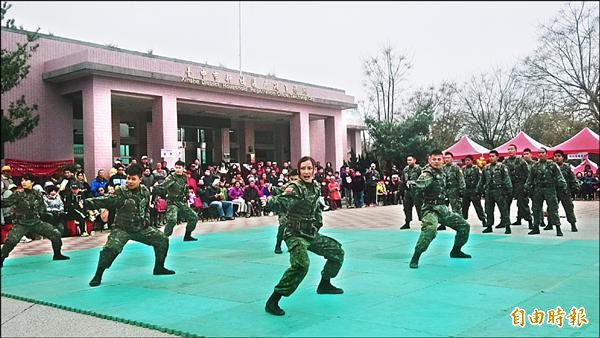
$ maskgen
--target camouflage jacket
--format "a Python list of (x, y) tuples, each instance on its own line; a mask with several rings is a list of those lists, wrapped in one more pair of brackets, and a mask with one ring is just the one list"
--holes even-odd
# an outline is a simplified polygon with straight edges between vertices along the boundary
[(423, 208), (427, 205), (445, 205), (447, 198), (447, 188), (446, 184), (447, 180), (446, 175), (443, 169), (435, 169), (429, 165), (426, 165), (423, 169), (420, 175), (416, 181), (410, 181), (410, 185), (416, 189), (417, 196), (421, 197), (423, 200)]
[(322, 227), (322, 215), (318, 200), (321, 194), (319, 185), (314, 181), (311, 183), (307, 183), (299, 179), (298, 181), (289, 183), (283, 193), (276, 196), (269, 200), (266, 207), (280, 214), (284, 213), (287, 214), (287, 222), (286, 227), (292, 234), (304, 237), (314, 237), (315, 233)]
[(544, 160), (538, 160), (531, 168), (528, 178), (525, 185), (525, 189), (528, 191), (533, 191), (539, 189), (543, 189), (550, 188), (555, 189), (559, 192), (566, 193), (567, 189), (567, 184), (557, 164), (552, 161)]
[(23, 225), (29, 225), (34, 224), (40, 221), (40, 215), (46, 211), (46, 208), (43, 196), (40, 192), (32, 189), (25, 190), (18, 190), (7, 198), (0, 200), (0, 205), (2, 208), (14, 206), (15, 219), (13, 223)]
[[(275, 197), (276, 196), (281, 195), (289, 185), (289, 183), (281, 187), (273, 187), (271, 192), (271, 196)], [(277, 212), (279, 223), (282, 224), (286, 224), (287, 220), (287, 210), (280, 210)]]
[(137, 232), (149, 226), (149, 215), (148, 210), (150, 199), (150, 193), (147, 187), (142, 185), (137, 189), (130, 190), (125, 186), (117, 186), (113, 195), (106, 195), (101, 197), (89, 198), (84, 200), (84, 208), (88, 210), (95, 210), (103, 208), (116, 211), (115, 215), (114, 226), (120, 229), (130, 232)]
[(407, 166), (403, 168), (402, 173), (402, 182), (407, 183), (405, 182), (412, 181), (416, 181), (419, 177), (421, 174), (421, 168), (419, 165), (415, 164), (413, 167)]
[(517, 186), (525, 184), (529, 173), (529, 166), (525, 160), (519, 157), (513, 157), (515, 158), (506, 157), (502, 163), (508, 170), (511, 180), (512, 184)]
[(181, 175), (178, 175), (174, 173), (170, 173), (162, 183), (153, 188), (158, 190), (156, 191), (166, 197), (167, 201), (171, 203), (176, 202), (183, 202), (187, 201), (188, 196), (189, 192), (187, 181), (187, 177), (185, 174)]
[(530, 170), (532, 168), (530, 167), (538, 161), (534, 160), (530, 159), (531, 160), (524, 160), (527, 164), (529, 167)]
[(477, 190), (480, 194), (488, 193), (492, 191), (500, 191), (506, 194), (511, 193), (513, 188), (509, 173), (507, 168), (501, 163), (490, 163), (484, 167), (480, 181), (478, 185)]
[(561, 165), (559, 165), (560, 170), (566, 183), (567, 189), (567, 191), (573, 193), (579, 191), (581, 184), (582, 184), (580, 180), (578, 180), (571, 169), (570, 165), (568, 163), (564, 163)]
[(474, 165), (469, 166), (471, 167), (465, 166), (463, 169), (463, 174), (465, 182), (465, 188), (467, 192), (472, 192), (476, 191), (481, 175), (481, 172), (478, 166)]
[(465, 188), (465, 183), (462, 171), (457, 165), (453, 164), (445, 164), (442, 168), (446, 175), (446, 189), (452, 194), (458, 193), (460, 195), (464, 194)]

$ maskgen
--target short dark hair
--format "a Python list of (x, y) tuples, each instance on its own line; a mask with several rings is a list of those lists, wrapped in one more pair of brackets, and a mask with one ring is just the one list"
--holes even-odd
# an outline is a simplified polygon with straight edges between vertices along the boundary
[(35, 182), (36, 177), (35, 176), (32, 172), (26, 172), (22, 177), (22, 179), (27, 180), (31, 180), (29, 181)]
[(516, 150), (519, 148), (514, 144), (509, 144), (508, 147), (509, 147), (513, 146), (515, 149)]
[(546, 153), (547, 153), (547, 149), (544, 147), (540, 147), (538, 150), (538, 152), (542, 151)]
[(180, 160), (179, 159), (176, 163), (175, 161), (175, 166), (180, 166), (185, 167), (185, 162), (184, 162)]
[(498, 157), (499, 155), (498, 151), (494, 150), (493, 150), (489, 151), (490, 156), (492, 154), (493, 154)]
[(429, 154), (430, 156), (435, 155), (443, 155), (442, 151), (438, 149), (433, 149)]
[(451, 155), (449, 156), (454, 157), (453, 153), (448, 151), (449, 152), (445, 152), (445, 155)]
[(126, 171), (126, 174), (129, 176), (136, 176), (141, 177), (143, 172), (143, 167), (137, 164), (135, 164), (130, 166), (129, 166)]
[(298, 176), (299, 174), (297, 169), (293, 169), (289, 172), (289, 176)]
[(309, 156), (303, 156), (298, 160), (297, 167), (299, 170), (301, 163), (308, 161), (310, 161), (312, 163), (313, 167), (316, 167), (316, 163), (315, 159)]
[(473, 161), (473, 156), (472, 155), (468, 155), (464, 157), (465, 161), (467, 159), (471, 159), (469, 160)]
[(523, 153), (527, 152), (531, 153), (531, 149), (529, 148), (525, 148), (523, 151)]
[(561, 155), (564, 159), (565, 155), (564, 151), (563, 151), (559, 149), (560, 150), (556, 150), (554, 153), (554, 155), (560, 154), (558, 155)]

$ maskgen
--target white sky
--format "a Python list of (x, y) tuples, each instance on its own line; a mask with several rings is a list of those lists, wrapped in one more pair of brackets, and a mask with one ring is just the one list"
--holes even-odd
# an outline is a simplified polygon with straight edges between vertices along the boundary
[[(261, 74), (274, 73), (278, 77), (342, 89), (357, 99), (364, 99), (361, 59), (377, 54), (386, 42), (396, 50), (412, 57), (413, 64), (408, 83), (412, 88), (437, 84), (444, 80), (462, 81), (477, 73), (490, 70), (495, 66), (510, 66), (533, 51), (536, 45), (539, 24), (551, 21), (566, 2), (287, 2), (242, 2), (242, 70)], [(7, 17), (16, 19), (16, 24), (30, 30), (40, 27), (42, 33), (102, 44), (114, 43), (121, 48), (145, 52), (151, 49), (158, 55), (238, 69), (238, 2), (26, 2), (12, 1)]]

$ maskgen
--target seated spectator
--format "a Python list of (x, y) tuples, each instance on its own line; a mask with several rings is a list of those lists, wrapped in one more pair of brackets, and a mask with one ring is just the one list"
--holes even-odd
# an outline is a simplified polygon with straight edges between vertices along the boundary
[(402, 183), (398, 174), (392, 174), (392, 178), (388, 190), (391, 197), (391, 203), (394, 205), (401, 204), (402, 202), (402, 193), (403, 187)]
[(105, 176), (105, 172), (104, 169), (99, 169), (97, 173), (97, 175), (91, 183), (90, 187), (90, 191), (95, 198), (99, 195), (98, 190), (99, 188), (103, 188), (103, 190), (106, 190), (106, 186), (108, 185), (108, 181)]
[(86, 219), (87, 213), (83, 207), (83, 197), (81, 193), (81, 187), (79, 182), (73, 182), (70, 187), (71, 193), (66, 196), (65, 203), (65, 210), (67, 214), (66, 216), (67, 220), (74, 220), (76, 225), (79, 227), (79, 232), (83, 238), (89, 236), (86, 226)]
[(76, 175), (76, 182), (78, 182), (81, 188), (81, 193), (84, 199), (92, 197), (91, 188), (89, 184), (87, 182), (83, 173), (79, 172)]
[(597, 178), (593, 176), (593, 174), (591, 170), (587, 171), (585, 171), (585, 174), (583, 179), (583, 183), (581, 187), (581, 191), (584, 199), (587, 200), (593, 200), (596, 189), (598, 189), (598, 185), (599, 183)]
[(143, 174), (141, 178), (142, 184), (146, 186), (150, 191), (152, 187), (153, 187), (155, 182), (155, 178), (151, 171), (150, 167), (145, 167), (147, 168), (144, 168)]
[(60, 198), (59, 191), (61, 189), (50, 182), (45, 184), (45, 188), (46, 194), (43, 196), (46, 208), (46, 211), (41, 217), (42, 220), (51, 224), (63, 234), (65, 225), (64, 223), (66, 220), (66, 215), (63, 200)]
[(234, 204), (234, 210), (237, 206), (237, 211), (233, 210), (238, 214), (235, 216), (239, 216), (240, 213), (246, 214), (248, 210), (246, 203), (243, 197), (244, 192), (241, 186), (241, 181), (235, 181), (233, 187), (230, 188), (228, 192), (229, 200)]
[(157, 162), (155, 165), (155, 169), (152, 173), (156, 182), (161, 183), (168, 175), (168, 171), (163, 166), (162, 162)]
[[(219, 188), (220, 180), (216, 178), (210, 186), (207, 186), (204, 192), (204, 196), (200, 195), (200, 198), (210, 206), (216, 208), (221, 221), (234, 219), (233, 214), (233, 202), (224, 200), (224, 197)], [(201, 180), (203, 185), (205, 183)]]
[(124, 186), (126, 185), (126, 179), (127, 177), (124, 172), (125, 172), (125, 168), (123, 165), (119, 165), (116, 169), (117, 169), (117, 173), (116, 173), (110, 177), (108, 184), (109, 186), (113, 186), (113, 187), (121, 185)]
[(262, 209), (260, 201), (260, 192), (258, 188), (255, 183), (254, 179), (250, 179), (248, 186), (244, 190), (244, 199), (246, 203), (248, 212), (247, 211), (246, 217), (251, 217), (252, 215), (259, 216), (261, 213)]

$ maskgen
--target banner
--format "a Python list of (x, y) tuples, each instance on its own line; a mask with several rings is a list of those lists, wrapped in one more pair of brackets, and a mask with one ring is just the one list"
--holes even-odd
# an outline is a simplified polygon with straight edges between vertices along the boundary
[(36, 176), (43, 177), (48, 177), (57, 172), (59, 172), (62, 167), (66, 165), (71, 165), (75, 162), (72, 160), (50, 161), (26, 161), (22, 160), (6, 159), (5, 164), (11, 167), (11, 176), (21, 176), (26, 173), (29, 172)]
[(586, 152), (581, 153), (569, 154), (567, 156), (568, 159), (584, 159), (588, 157), (588, 153)]

